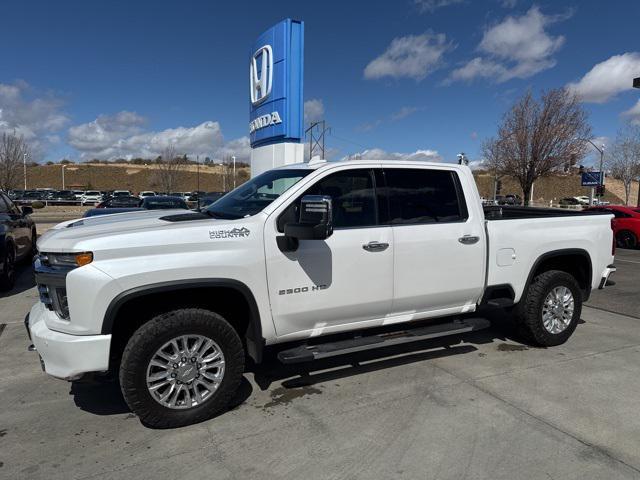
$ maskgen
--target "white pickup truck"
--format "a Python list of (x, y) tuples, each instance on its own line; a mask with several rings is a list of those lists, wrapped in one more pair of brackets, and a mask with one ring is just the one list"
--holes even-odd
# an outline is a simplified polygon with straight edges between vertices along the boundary
[(513, 207), (482, 207), (472, 173), (467, 167), (441, 163), (386, 161), (319, 162), (275, 168), (254, 178), (212, 204), (205, 212), (153, 211), (116, 214), (66, 222), (45, 233), (39, 240), (35, 268), (40, 299), (26, 318), (28, 333), (47, 373), (71, 381), (89, 372), (116, 372), (127, 403), (145, 424), (161, 427), (185, 425), (211, 417), (226, 407), (243, 376), (246, 356), (260, 363), (265, 347), (280, 344), (278, 358), (285, 363), (306, 361), (387, 345), (471, 331), (488, 326), (487, 320), (467, 315), (484, 307), (507, 308), (530, 343), (546, 346), (561, 344), (571, 336), (580, 318), (582, 303), (593, 289), (604, 287), (610, 274), (615, 271), (611, 215)]

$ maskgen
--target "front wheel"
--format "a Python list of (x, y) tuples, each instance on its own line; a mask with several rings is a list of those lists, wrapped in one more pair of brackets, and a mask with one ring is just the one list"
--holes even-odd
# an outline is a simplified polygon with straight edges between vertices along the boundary
[(244, 369), (244, 352), (240, 338), (231, 325), (223, 318), (215, 313), (203, 309), (190, 308), (177, 310), (159, 315), (140, 327), (130, 339), (123, 353), (119, 376), (123, 395), (128, 405), (144, 424), (158, 428), (172, 428), (196, 423), (212, 417), (228, 406), (240, 383)]
[(16, 256), (15, 249), (12, 244), (8, 243), (5, 247), (4, 257), (0, 271), (0, 290), (10, 290), (15, 285), (15, 264)]
[(582, 304), (582, 293), (576, 279), (571, 275), (563, 271), (551, 270), (537, 275), (533, 280), (514, 311), (520, 332), (528, 339), (541, 346), (553, 346), (565, 343), (575, 330), (581, 314)]

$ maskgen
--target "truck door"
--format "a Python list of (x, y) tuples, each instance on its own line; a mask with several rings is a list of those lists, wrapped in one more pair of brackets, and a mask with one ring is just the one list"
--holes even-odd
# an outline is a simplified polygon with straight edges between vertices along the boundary
[(394, 294), (392, 315), (414, 315), (424, 311), (437, 315), (439, 310), (444, 314), (472, 310), (482, 291), (484, 283), (485, 251), (484, 229), (482, 220), (473, 216), (472, 210), (467, 208), (458, 173), (454, 169), (422, 168), (400, 167), (383, 170), (386, 183), (385, 195), (389, 206), (389, 223), (392, 227), (394, 248)]
[[(345, 328), (341, 326), (383, 318), (390, 311), (393, 288), (393, 247), (391, 227), (380, 225), (373, 169), (355, 168), (328, 174), (320, 179), (297, 199), (271, 215), (265, 226), (265, 248), (268, 286), (273, 319), (278, 337), (307, 331), (306, 335), (318, 335)], [(277, 246), (276, 237), (282, 235), (285, 220), (295, 221), (300, 198), (310, 194), (332, 196), (334, 233), (325, 240), (300, 240), (297, 251), (283, 253)]]

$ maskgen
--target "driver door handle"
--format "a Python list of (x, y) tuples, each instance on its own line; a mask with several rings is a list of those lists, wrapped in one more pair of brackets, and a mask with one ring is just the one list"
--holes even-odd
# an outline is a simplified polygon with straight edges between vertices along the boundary
[(367, 244), (365, 244), (361, 247), (367, 251), (374, 252), (382, 251), (386, 250), (389, 246), (389, 244), (387, 243), (381, 243), (376, 241), (372, 241)]
[(459, 238), (458, 241), (463, 244), (465, 245), (469, 245), (477, 243), (479, 240), (479, 236), (464, 235), (464, 236)]

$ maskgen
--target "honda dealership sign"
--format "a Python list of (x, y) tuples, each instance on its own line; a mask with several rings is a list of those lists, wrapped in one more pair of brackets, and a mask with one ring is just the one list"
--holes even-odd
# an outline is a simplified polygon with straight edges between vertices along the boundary
[(249, 133), (252, 148), (278, 143), (291, 142), (302, 142), (303, 134), (303, 22), (287, 19), (272, 27), (259, 36), (252, 49), (249, 63), (250, 111)]

